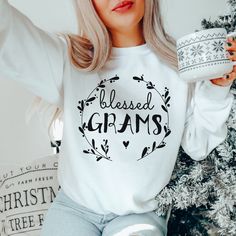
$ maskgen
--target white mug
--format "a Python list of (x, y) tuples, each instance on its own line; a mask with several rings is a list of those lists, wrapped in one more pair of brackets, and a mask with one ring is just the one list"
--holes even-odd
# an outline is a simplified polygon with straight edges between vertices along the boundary
[(232, 36), (236, 36), (236, 32), (227, 33), (226, 28), (212, 28), (199, 31), (186, 35), (182, 37), (177, 40), (177, 55), (178, 63), (179, 75), (184, 81), (189, 82), (194, 82), (202, 80), (207, 80), (224, 77), (224, 75), (233, 71), (233, 66), (236, 65), (236, 61), (231, 61), (227, 56), (227, 51), (224, 47), (227, 38)]

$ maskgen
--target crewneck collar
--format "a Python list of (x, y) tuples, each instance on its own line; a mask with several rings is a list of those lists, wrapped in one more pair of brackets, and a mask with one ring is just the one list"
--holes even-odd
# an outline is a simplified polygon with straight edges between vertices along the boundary
[(145, 44), (135, 46), (125, 47), (116, 47), (112, 46), (111, 51), (111, 57), (116, 57), (125, 56), (133, 54), (138, 55), (142, 55), (148, 52), (150, 52), (150, 48), (148, 47), (147, 43), (143, 43)]

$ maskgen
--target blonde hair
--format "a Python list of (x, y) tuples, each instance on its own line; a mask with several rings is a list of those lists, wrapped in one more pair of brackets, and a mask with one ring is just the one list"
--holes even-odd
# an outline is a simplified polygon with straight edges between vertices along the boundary
[[(68, 47), (71, 64), (79, 70), (89, 72), (91, 71), (96, 72), (102, 68), (106, 62), (110, 54), (112, 45), (111, 37), (110, 33), (99, 17), (93, 5), (92, 0), (77, 0), (75, 5), (78, 22), (78, 34), (68, 33), (70, 34), (61, 33), (66, 39)], [(160, 0), (145, 0), (145, 12), (142, 21), (143, 34), (147, 44), (159, 57), (159, 58), (173, 69), (177, 71), (177, 63), (176, 44), (174, 38), (167, 34), (164, 28), (161, 12)], [(51, 142), (53, 139), (51, 130), (56, 119), (61, 119), (63, 110), (56, 108), (51, 116), (51, 120), (48, 125), (48, 131)], [(39, 99), (37, 98), (36, 102), (33, 102), (32, 106), (34, 107), (39, 103)]]

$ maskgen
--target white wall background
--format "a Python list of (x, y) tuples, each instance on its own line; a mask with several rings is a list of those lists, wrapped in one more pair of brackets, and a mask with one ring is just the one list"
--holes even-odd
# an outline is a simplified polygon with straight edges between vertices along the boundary
[[(21, 85), (11, 81), (0, 79), (0, 157), (0, 164), (8, 164), (12, 163), (17, 164), (44, 156), (52, 153), (47, 134), (47, 131), (36, 116), (27, 126), (25, 122), (25, 113), (34, 96)], [(219, 15), (225, 14), (229, 12), (229, 7), (226, 0), (163, 0), (163, 8), (164, 22), (167, 30), (175, 39), (183, 35), (194, 32), (197, 29), (201, 29), (200, 23), (202, 18), (215, 19)], [(77, 32), (76, 20), (72, 0), (9, 0), (9, 2), (32, 20), (34, 24), (46, 30), (55, 31), (60, 31)]]

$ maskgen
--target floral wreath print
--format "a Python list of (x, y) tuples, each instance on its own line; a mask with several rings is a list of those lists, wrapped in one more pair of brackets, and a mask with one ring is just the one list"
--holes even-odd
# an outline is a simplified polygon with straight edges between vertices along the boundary
[[(88, 96), (87, 98), (79, 101), (77, 107), (80, 112), (81, 120), (81, 124), (78, 128), (80, 132), (90, 146), (87, 150), (83, 150), (83, 153), (87, 154), (92, 155), (96, 158), (96, 161), (101, 161), (99, 160), (104, 159), (112, 161), (111, 157), (108, 155), (109, 151), (108, 139), (103, 139), (103, 143), (96, 143), (94, 139), (89, 140), (86, 134), (86, 129), (88, 128), (87, 124), (83, 120), (83, 116), (86, 106), (88, 107), (91, 104), (98, 98), (96, 91), (98, 92), (101, 89), (106, 87), (105, 83), (109, 82), (113, 83), (121, 79), (117, 75), (109, 79), (105, 79), (101, 80)], [(138, 161), (146, 157), (156, 150), (165, 147), (166, 145), (165, 139), (172, 133), (169, 127), (169, 118), (168, 109), (170, 106), (170, 102), (169, 104), (171, 98), (169, 94), (169, 89), (165, 86), (165, 93), (160, 95), (160, 92), (156, 89), (154, 84), (150, 81), (144, 81), (144, 75), (140, 76), (142, 77), (133, 76), (133, 80), (140, 82), (146, 83), (146, 88), (150, 90), (155, 90), (161, 98), (164, 104), (160, 106), (167, 115), (167, 122), (164, 126), (164, 131), (165, 133), (163, 139), (159, 142), (153, 141), (152, 145), (144, 147), (139, 158), (136, 160)], [(124, 146), (127, 148), (128, 142), (123, 142)]]

